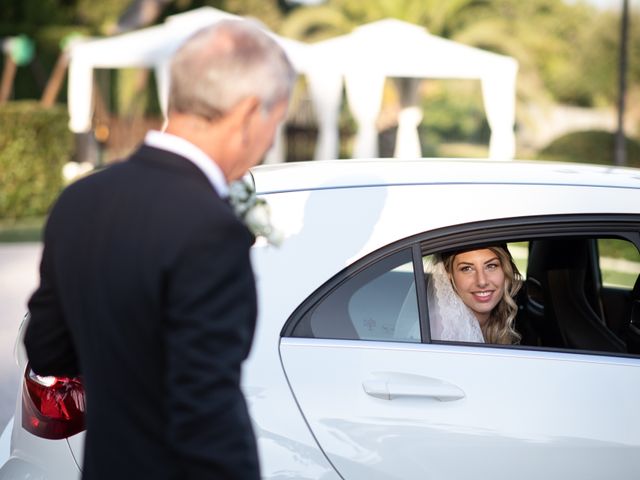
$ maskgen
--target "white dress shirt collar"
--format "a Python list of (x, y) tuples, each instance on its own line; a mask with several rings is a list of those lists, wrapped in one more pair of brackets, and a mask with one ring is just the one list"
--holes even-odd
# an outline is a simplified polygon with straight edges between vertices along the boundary
[(212, 158), (207, 155), (199, 148), (190, 142), (180, 137), (160, 131), (152, 130), (145, 135), (144, 143), (148, 146), (164, 150), (181, 156), (187, 159), (197, 166), (204, 174), (220, 197), (224, 199), (228, 197), (229, 193), (228, 185), (222, 171)]

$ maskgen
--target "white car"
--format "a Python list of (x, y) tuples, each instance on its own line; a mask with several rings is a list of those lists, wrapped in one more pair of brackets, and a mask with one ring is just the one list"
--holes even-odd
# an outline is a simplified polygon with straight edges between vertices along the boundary
[[(311, 162), (257, 167), (252, 171), (259, 196), (270, 204), (273, 222), (285, 237), (279, 249), (259, 240), (251, 250), (258, 286), (260, 315), (252, 352), (244, 367), (243, 384), (258, 441), (262, 472), (264, 479), (533, 479), (639, 479), (640, 471), (640, 170), (542, 162), (502, 162), (424, 159), (415, 161), (386, 160)], [(522, 337), (521, 345), (511, 346), (431, 340), (424, 263), (439, 251), (507, 242), (527, 282), (517, 298), (519, 309), (516, 326)], [(29, 478), (68, 479), (80, 476), (83, 442), (81, 385), (70, 379), (39, 378), (30, 374), (19, 338), (18, 361), (25, 374), (15, 412), (9, 457), (0, 470), (0, 479)]]

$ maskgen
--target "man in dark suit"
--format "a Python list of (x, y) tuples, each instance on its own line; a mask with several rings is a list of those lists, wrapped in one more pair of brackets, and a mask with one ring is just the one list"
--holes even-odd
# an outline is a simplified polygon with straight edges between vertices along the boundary
[(84, 478), (215, 479), (257, 479), (259, 471), (255, 440), (240, 384), (240, 365), (249, 353), (256, 319), (256, 290), (248, 252), (253, 238), (225, 200), (228, 182), (238, 179), (265, 154), (286, 111), (295, 74), (283, 51), (262, 30), (244, 21), (223, 21), (194, 35), (178, 51), (172, 60), (168, 120), (166, 132), (149, 132), (143, 145), (128, 159), (73, 184), (62, 193), (46, 223), (40, 285), (29, 302), (31, 317), (24, 339), (32, 369), (39, 375), (83, 376), (87, 403)]

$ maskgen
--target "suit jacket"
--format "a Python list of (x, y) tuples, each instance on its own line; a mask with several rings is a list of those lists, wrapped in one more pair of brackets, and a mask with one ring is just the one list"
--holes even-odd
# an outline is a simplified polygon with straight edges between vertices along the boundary
[(143, 145), (130, 159), (74, 183), (62, 193), (51, 212), (45, 231), (40, 285), (29, 301), (31, 317), (24, 340), (32, 369), (40, 375), (83, 375), (87, 405), (84, 478), (215, 479), (251, 479), (259, 477), (256, 447), (246, 405), (239, 386), (241, 363), (248, 355), (255, 327), (256, 309), (255, 285), (249, 257), (252, 236), (195, 165), (178, 155)]

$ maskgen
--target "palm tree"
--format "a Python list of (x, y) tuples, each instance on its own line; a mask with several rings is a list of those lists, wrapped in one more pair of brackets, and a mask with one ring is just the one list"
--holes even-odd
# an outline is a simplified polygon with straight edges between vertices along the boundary
[(467, 18), (470, 11), (489, 5), (489, 0), (449, 0), (445, 2), (438, 0), (330, 0), (325, 4), (298, 8), (291, 12), (281, 25), (280, 32), (285, 36), (311, 42), (347, 33), (359, 25), (386, 18), (394, 18), (426, 27), (434, 35), (449, 36), (460, 28), (460, 18)]

